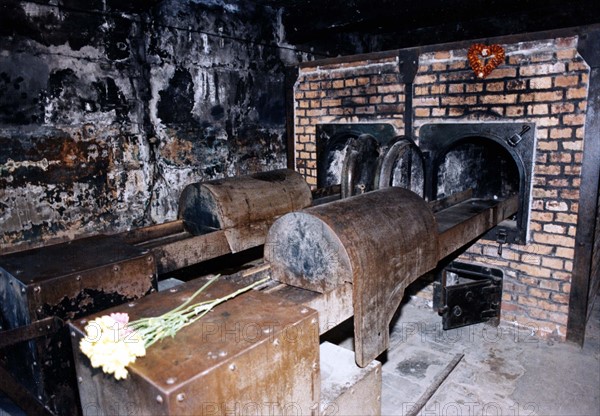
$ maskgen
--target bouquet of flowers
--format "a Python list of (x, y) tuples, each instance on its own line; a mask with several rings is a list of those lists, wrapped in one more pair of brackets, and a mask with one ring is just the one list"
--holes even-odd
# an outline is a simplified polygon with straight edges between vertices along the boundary
[(92, 367), (96, 368), (101, 367), (105, 373), (114, 375), (117, 380), (127, 378), (127, 372), (125, 367), (146, 354), (146, 349), (155, 343), (167, 337), (174, 337), (179, 330), (197, 321), (218, 305), (266, 282), (268, 278), (262, 279), (220, 298), (202, 302), (192, 303), (194, 299), (210, 285), (220, 277), (217, 275), (200, 288), (189, 298), (179, 306), (159, 316), (138, 319), (129, 323), (128, 313), (113, 313), (99, 317), (89, 322), (84, 329), (86, 334), (80, 342), (80, 349), (91, 361)]

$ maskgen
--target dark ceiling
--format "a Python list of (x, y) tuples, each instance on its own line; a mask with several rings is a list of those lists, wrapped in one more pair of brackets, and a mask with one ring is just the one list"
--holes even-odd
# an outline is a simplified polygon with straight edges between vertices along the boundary
[[(363, 52), (504, 35), (533, 32), (600, 23), (600, 0), (311, 0), (261, 0), (268, 5), (284, 8), (283, 17), (288, 43), (311, 46), (318, 50), (338, 49), (345, 40), (359, 44)], [(356, 48), (348, 46), (348, 52)]]
[[(282, 20), (286, 35), (286, 41), (302, 50), (312, 50), (317, 54), (333, 56), (366, 52), (373, 52), (408, 47), (552, 30), (600, 23), (600, 0), (178, 0), (196, 3), (199, 7), (221, 9), (230, 3), (236, 3), (252, 13), (260, 15), (263, 6), (282, 10)], [(77, 9), (88, 8), (101, 10), (105, 8), (129, 12), (139, 12), (150, 9), (160, 4), (171, 4), (162, 0), (132, 0), (123, 2), (118, 0), (59, 0), (61, 7)], [(52, 3), (57, 0), (29, 0), (41, 3)], [(0, 0), (9, 3), (18, 3), (17, 0)]]

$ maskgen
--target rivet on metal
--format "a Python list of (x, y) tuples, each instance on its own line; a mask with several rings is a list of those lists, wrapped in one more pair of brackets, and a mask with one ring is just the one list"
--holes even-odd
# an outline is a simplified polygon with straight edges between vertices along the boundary
[(264, 328), (262, 332), (265, 334), (270, 334), (272, 332), (272, 328), (268, 327), (266, 328)]
[(147, 257), (147, 261), (148, 263), (152, 263), (153, 262), (153, 258), (154, 257), (151, 256)]
[(279, 339), (275, 339), (273, 342), (273, 345), (278, 346), (280, 345), (280, 343)]
[(83, 378), (82, 377), (78, 377), (78, 379), (77, 379), (79, 383), (82, 383), (83, 382)]
[(71, 337), (74, 337), (72, 338), (76, 337), (76, 334), (73, 330), (71, 333)]
[(306, 308), (302, 308), (300, 311), (300, 313), (304, 314), (308, 313), (308, 309)]
[(176, 400), (179, 402), (181, 402), (185, 400), (185, 394), (183, 393), (181, 393), (176, 396)]
[(167, 377), (166, 384), (171, 385), (175, 383), (176, 379), (177, 378), (171, 377), (169, 377), (168, 379)]
[(312, 364), (312, 369), (316, 371), (317, 369), (318, 371), (318, 362), (317, 364), (316, 362)]
[(133, 307), (137, 304), (133, 303), (130, 303), (129, 302), (128, 307)]
[(22, 287), (21, 289), (21, 293), (25, 293), (26, 291), (25, 287)]
[(179, 290), (175, 288), (171, 288), (170, 290), (169, 288), (169, 292), (174, 293), (178, 291)]
[(221, 357), (223, 357), (227, 356), (228, 353), (225, 351), (221, 351), (217, 354)]
[(76, 281), (80, 281), (81, 279), (81, 275), (77, 275), (79, 276), (76, 276)]
[(159, 395), (157, 395), (156, 398), (156, 402), (160, 404), (164, 403), (163, 402), (163, 397)]
[(85, 319), (83, 319), (79, 322), (82, 324), (86, 324), (87, 322), (87, 320)]
[(318, 321), (316, 318), (312, 318), (311, 320), (311, 324), (314, 325), (315, 325), (319, 322)]
[(116, 265), (113, 267), (113, 271), (118, 272), (120, 269), (121, 268), (117, 265)]
[(229, 366), (229, 370), (231, 371), (235, 371), (237, 368), (238, 367), (234, 364), (230, 364)]
[(39, 286), (35, 286), (34, 291), (35, 293), (36, 291), (36, 293), (41, 291), (41, 287)]

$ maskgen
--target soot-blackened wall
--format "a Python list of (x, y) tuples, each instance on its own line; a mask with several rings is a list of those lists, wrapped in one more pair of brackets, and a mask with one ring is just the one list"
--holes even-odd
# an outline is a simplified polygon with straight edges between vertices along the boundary
[(282, 55), (289, 59), (289, 52), (277, 47), (281, 39), (276, 10), (252, 7), (242, 1), (178, 0), (119, 2), (109, 0), (82, 2), (67, 0), (49, 3), (8, 0), (0, 8), (0, 253), (99, 232), (112, 232), (175, 218), (179, 192), (189, 182), (283, 167), (285, 163), (283, 66)]

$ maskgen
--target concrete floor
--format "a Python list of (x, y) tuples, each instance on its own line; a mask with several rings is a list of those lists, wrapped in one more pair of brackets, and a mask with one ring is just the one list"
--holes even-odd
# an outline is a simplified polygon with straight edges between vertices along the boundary
[[(463, 357), (419, 412), (417, 416), (553, 416), (600, 415), (600, 299), (597, 299), (586, 333), (584, 348), (568, 343), (560, 343), (536, 339), (526, 332), (516, 330), (506, 324), (496, 327), (481, 324), (448, 331), (441, 331), (441, 319), (421, 301), (411, 301), (401, 307), (399, 318), (393, 325), (390, 340), (391, 349), (383, 356), (382, 378), (383, 382), (382, 403), (382, 414), (386, 416), (399, 415), (406, 416), (455, 358)], [(6, 398), (0, 397), (0, 416), (19, 416), (24, 414)], [(335, 342), (344, 347), (352, 348), (352, 339), (341, 337)]]
[(506, 324), (496, 327), (480, 324), (448, 331), (441, 331), (441, 319), (422, 303), (410, 302), (402, 306), (399, 320), (394, 325), (391, 332), (391, 347), (382, 368), (383, 383), (382, 415), (408, 415), (413, 406), (454, 358), (464, 356), (418, 414), (420, 416), (456, 415), (465, 416), (486, 415), (600, 416), (600, 299), (597, 299), (587, 329), (583, 349), (574, 344), (540, 340), (523, 331), (518, 331)]

